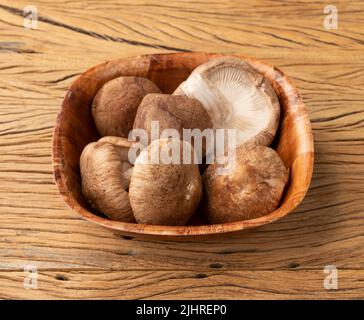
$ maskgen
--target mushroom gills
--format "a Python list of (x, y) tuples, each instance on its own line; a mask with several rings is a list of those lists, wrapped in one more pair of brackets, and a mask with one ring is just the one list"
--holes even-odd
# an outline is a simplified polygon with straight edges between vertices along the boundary
[(237, 129), (237, 146), (251, 141), (258, 144), (267, 145), (271, 143), (278, 126), (280, 109), (277, 97), (273, 89), (263, 76), (245, 63), (239, 62), (231, 58), (229, 59), (214, 59), (194, 70), (187, 80), (180, 85), (175, 94), (184, 94), (191, 98), (199, 100), (210, 116), (213, 122), (214, 128), (229, 129)]

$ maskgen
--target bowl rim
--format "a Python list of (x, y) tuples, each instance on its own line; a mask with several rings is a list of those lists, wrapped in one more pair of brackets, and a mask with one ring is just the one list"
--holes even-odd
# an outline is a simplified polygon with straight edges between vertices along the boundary
[[(104, 66), (105, 62), (90, 68), (81, 74), (72, 84), (68, 89), (63, 100), (60, 112), (58, 114), (53, 132), (52, 147), (52, 163), (54, 179), (60, 194), (67, 205), (85, 219), (108, 229), (125, 234), (156, 236), (171, 236), (174, 238), (182, 237), (214, 235), (237, 232), (254, 228), (268, 224), (277, 220), (289, 214), (301, 203), (307, 192), (312, 178), (314, 158), (313, 140), (312, 131), (307, 109), (302, 100), (300, 101), (304, 109), (303, 117), (305, 117), (309, 126), (306, 130), (306, 135), (310, 139), (309, 144), (309, 149), (305, 154), (311, 155), (304, 159), (307, 171), (305, 176), (307, 177), (303, 192), (290, 203), (289, 207), (284, 210), (282, 205), (270, 213), (254, 219), (226, 223), (203, 225), (179, 226), (149, 225), (116, 221), (96, 215), (82, 207), (74, 197), (70, 195), (65, 182), (67, 178), (64, 174), (63, 166), (61, 159), (63, 158), (62, 147), (60, 136), (60, 131), (64, 115), (64, 107), (66, 103), (66, 99), (69, 93), (78, 81), (87, 76), (90, 71)], [(234, 56), (251, 63), (258, 63), (273, 70), (283, 76), (293, 94), (294, 93), (301, 99), (297, 88), (291, 79), (282, 71), (270, 64), (253, 58), (242, 55), (224, 54), (209, 54), (201, 52), (188, 52), (184, 53), (176, 52), (168, 53), (150, 54), (134, 56), (135, 59), (142, 58), (149, 58), (167, 55), (177, 55), (184, 56), (199, 55), (203, 54), (209, 56)], [(121, 61), (124, 59), (116, 59), (110, 61)], [(126, 60), (132, 57), (125, 57)]]

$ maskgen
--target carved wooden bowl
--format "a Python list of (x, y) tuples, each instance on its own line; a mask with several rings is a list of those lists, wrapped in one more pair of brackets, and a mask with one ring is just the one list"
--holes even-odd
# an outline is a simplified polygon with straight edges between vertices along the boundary
[(281, 115), (280, 126), (272, 146), (278, 153), (287, 167), (290, 168), (290, 178), (280, 204), (276, 210), (258, 218), (230, 223), (210, 225), (198, 218), (189, 225), (185, 226), (163, 226), (126, 223), (111, 220), (94, 212), (86, 202), (81, 191), (81, 182), (79, 166), (79, 158), (84, 147), (90, 142), (99, 139), (90, 111), (90, 106), (94, 96), (104, 83), (119, 76), (139, 76), (149, 78), (165, 93), (172, 93), (182, 81), (186, 79), (193, 69), (212, 58), (222, 56), (218, 54), (196, 53), (172, 53), (166, 54), (147, 55), (116, 60), (107, 62), (92, 68), (80, 76), (72, 85), (66, 94), (55, 126), (53, 140), (53, 165), (55, 181), (64, 200), (70, 207), (86, 219), (111, 230), (115, 233), (128, 236), (138, 236), (146, 238), (175, 239), (190, 239), (198, 237), (236, 232), (261, 226), (267, 224), (287, 215), (295, 209), (305, 196), (310, 184), (313, 168), (313, 159), (314, 155), (313, 140), (310, 123), (306, 108), (296, 88), (290, 79), (277, 68), (253, 59), (238, 56), (238, 58), (248, 61), (271, 82), (279, 98), (281, 106)]

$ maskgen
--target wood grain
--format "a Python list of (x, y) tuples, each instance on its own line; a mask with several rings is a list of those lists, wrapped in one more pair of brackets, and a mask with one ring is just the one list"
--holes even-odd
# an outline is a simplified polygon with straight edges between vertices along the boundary
[[(117, 298), (155, 297), (159, 298), (198, 297), (233, 298), (265, 297), (270, 298), (363, 298), (364, 238), (364, 127), (362, 102), (364, 98), (364, 6), (362, 1), (338, 1), (339, 30), (324, 30), (323, 25), (325, 1), (282, 2), (278, 1), (246, 1), (212, 2), (170, 1), (164, 4), (156, 1), (31, 1), (39, 8), (39, 30), (24, 30), (22, 12), (28, 1), (2, 0), (0, 4), (0, 281), (0, 298), (75, 298), (82, 296), (90, 298), (110, 296)], [(292, 215), (248, 234), (216, 241), (182, 243), (149, 241), (121, 238), (83, 220), (64, 205), (54, 184), (51, 163), (51, 142), (53, 125), (66, 90), (75, 77), (88, 68), (104, 61), (133, 55), (173, 51), (203, 51), (248, 55), (276, 65), (294, 80), (308, 109), (315, 139), (315, 168), (310, 190), (304, 201)], [(339, 267), (339, 290), (326, 291), (322, 286), (324, 266), (331, 264)], [(39, 290), (25, 290), (23, 268), (26, 263), (34, 263), (40, 272)], [(125, 290), (135, 281), (141, 285), (138, 291)], [(55, 280), (57, 273), (69, 277), (70, 281)], [(121, 287), (110, 290), (112, 276)], [(215, 274), (206, 278), (193, 278), (198, 273)], [(165, 279), (149, 287), (141, 284), (149, 282)], [(182, 280), (174, 278), (182, 274)]]
[(7, 290), (3, 297), (10, 299), (18, 298), (27, 299), (198, 299), (290, 299), (294, 298), (317, 299), (328, 299), (338, 297), (345, 299), (362, 299), (363, 291), (361, 282), (364, 281), (364, 273), (360, 271), (345, 271), (339, 272), (339, 286), (337, 290), (328, 290), (324, 289), (322, 277), (323, 271), (263, 271), (259, 272), (249, 271), (236, 271), (199, 273), (187, 271), (176, 272), (154, 271), (129, 271), (123, 272), (106, 270), (98, 271), (42, 271), (38, 277), (38, 290), (26, 289), (22, 287), (24, 279), (24, 272), (9, 272), (4, 275), (0, 271), (0, 285)]

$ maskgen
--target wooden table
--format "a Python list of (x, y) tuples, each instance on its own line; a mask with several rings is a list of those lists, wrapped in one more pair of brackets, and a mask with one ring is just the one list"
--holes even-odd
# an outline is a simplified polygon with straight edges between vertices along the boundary
[[(0, 0), (0, 298), (138, 298), (142, 299), (187, 298), (279, 299), (286, 298), (364, 298), (364, 1), (331, 1), (338, 10), (338, 29), (325, 29), (323, 25), (325, 1), (144, 1), (140, 0), (118, 1), (98, 1)], [(299, 87), (310, 114), (315, 140), (315, 169), (310, 190), (304, 201), (294, 213), (280, 221), (243, 235), (202, 242), (158, 242), (119, 237), (82, 219), (64, 204), (54, 183), (51, 164), (51, 145), (53, 125), (67, 87), (83, 71), (106, 60), (138, 54), (185, 50), (244, 54), (275, 64), (290, 76)], [(38, 8), (38, 30), (24, 29), (23, 8), (30, 3)], [(326, 290), (324, 268), (329, 265), (337, 266), (338, 289)], [(29, 265), (38, 268), (38, 288), (24, 288), (24, 281), (29, 274), (23, 270)]]

